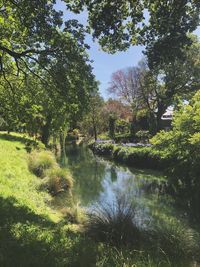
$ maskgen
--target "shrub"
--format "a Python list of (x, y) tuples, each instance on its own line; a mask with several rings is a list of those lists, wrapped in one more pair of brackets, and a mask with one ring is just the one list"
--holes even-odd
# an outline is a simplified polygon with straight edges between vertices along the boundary
[(51, 152), (47, 151), (34, 151), (34, 152), (30, 154), (28, 164), (30, 171), (31, 171), (36, 175), (40, 177), (44, 177), (45, 173), (46, 170), (57, 166), (56, 160), (54, 156)]
[(149, 141), (150, 135), (149, 131), (140, 130), (140, 132), (139, 130), (136, 134), (136, 138), (137, 137), (139, 141), (144, 143)]
[(116, 143), (122, 143), (133, 142), (134, 140), (134, 136), (130, 135), (132, 134), (127, 133), (125, 134), (117, 134), (114, 139)]
[(46, 171), (45, 174), (46, 177), (43, 184), (46, 189), (53, 195), (56, 195), (61, 192), (66, 191), (72, 188), (73, 184), (73, 180), (68, 170), (64, 169), (62, 169), (59, 167), (55, 167)]
[(90, 148), (96, 153), (100, 155), (104, 155), (108, 156), (112, 155), (113, 150), (114, 148), (114, 144), (110, 143), (94, 143), (90, 145)]
[(75, 129), (67, 133), (66, 140), (67, 141), (75, 141), (79, 139), (79, 134), (80, 134), (78, 129)]
[(111, 156), (117, 161), (124, 163), (128, 165), (133, 166), (140, 168), (144, 168), (160, 170), (164, 170), (168, 168), (171, 158), (165, 157), (163, 157), (162, 153), (158, 150), (154, 149), (151, 147), (128, 147), (117, 145), (116, 145), (109, 143), (94, 143), (89, 145), (90, 148), (96, 153), (100, 155)]
[(173, 128), (171, 131), (167, 132), (162, 131), (152, 138), (151, 141), (154, 146), (154, 149), (160, 150), (163, 158), (171, 159), (169, 171), (171, 175), (175, 178), (174, 182), (178, 184), (181, 180), (181, 184), (186, 186), (191, 185), (199, 186), (200, 168), (199, 162), (200, 160), (200, 90), (193, 98), (190, 104), (186, 105), (183, 105), (181, 109), (176, 113), (173, 119)]
[(166, 221), (160, 225), (156, 225), (156, 228), (154, 229), (153, 240), (154, 242), (153, 247), (155, 244), (159, 248), (175, 262), (180, 259), (190, 259), (194, 257), (195, 258), (199, 260), (199, 237), (197, 233), (193, 230), (187, 227), (185, 227), (184, 223), (176, 220), (170, 219), (170, 221)]
[(112, 244), (113, 245), (119, 247), (126, 245), (135, 245), (139, 243), (140, 239), (140, 232), (138, 228), (135, 223), (135, 211), (133, 205), (123, 198), (117, 198), (113, 204), (102, 204), (93, 211), (90, 215), (89, 221), (87, 227), (89, 235), (96, 239), (96, 240)]

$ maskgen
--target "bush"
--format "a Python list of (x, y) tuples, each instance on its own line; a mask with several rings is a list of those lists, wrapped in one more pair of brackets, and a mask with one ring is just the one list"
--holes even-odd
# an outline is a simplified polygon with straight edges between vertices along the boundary
[(136, 134), (136, 138), (137, 137), (139, 141), (145, 143), (149, 141), (150, 135), (149, 131), (140, 130), (140, 132), (139, 130)]
[(154, 146), (154, 149), (161, 151), (163, 158), (171, 158), (169, 172), (174, 178), (174, 182), (177, 184), (180, 183), (185, 186), (191, 185), (200, 186), (199, 180), (200, 174), (200, 164), (199, 166), (200, 158), (200, 90), (193, 98), (190, 104), (182, 106), (182, 107), (175, 115), (172, 122), (173, 128), (171, 131), (167, 132), (162, 131), (150, 140)]
[(161, 224), (157, 224), (155, 229), (154, 230), (153, 238), (154, 242), (153, 247), (155, 244), (159, 248), (175, 262), (176, 262), (180, 259), (188, 259), (195, 258), (199, 260), (199, 235), (193, 230), (184, 225), (184, 223), (176, 220), (170, 219), (170, 221), (165, 221), (165, 222)]
[(134, 140), (134, 136), (130, 135), (132, 134), (127, 133), (125, 134), (116, 134), (115, 138), (114, 139), (116, 143), (122, 143), (133, 142)]
[(48, 169), (53, 168), (57, 166), (56, 160), (54, 156), (51, 152), (47, 151), (35, 151), (31, 153), (29, 159), (28, 164), (30, 171), (32, 171), (36, 176), (40, 177), (44, 177), (45, 175), (45, 171)]
[(75, 141), (79, 139), (79, 130), (77, 129), (75, 129), (67, 133), (66, 140), (67, 141)]
[(45, 176), (46, 176), (43, 184), (46, 189), (53, 195), (56, 195), (61, 192), (66, 191), (72, 188), (73, 184), (73, 180), (68, 170), (64, 169), (62, 169), (59, 167), (55, 167), (50, 169), (45, 172)]
[(114, 148), (114, 144), (110, 143), (91, 143), (89, 147), (96, 153), (100, 155), (111, 156)]
[(135, 223), (135, 211), (133, 205), (123, 198), (117, 198), (115, 203), (111, 204), (103, 204), (95, 209), (90, 215), (89, 223), (88, 223), (87, 227), (89, 235), (93, 237), (96, 240), (108, 243), (118, 247), (130, 245), (135, 245), (139, 243), (140, 239), (140, 232), (138, 228)]

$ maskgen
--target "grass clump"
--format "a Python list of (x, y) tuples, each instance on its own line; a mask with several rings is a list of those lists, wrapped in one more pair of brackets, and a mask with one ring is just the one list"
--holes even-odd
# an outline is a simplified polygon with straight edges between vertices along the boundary
[(159, 248), (175, 262), (176, 262), (180, 259), (190, 259), (194, 258), (199, 261), (200, 260), (199, 249), (200, 244), (199, 243), (199, 234), (195, 231), (192, 229), (185, 226), (184, 223), (176, 220), (171, 219), (170, 221), (161, 224), (157, 224), (154, 230), (153, 236), (154, 244), (152, 245), (156, 244), (157, 248)]
[(119, 197), (112, 205), (106, 204), (100, 206), (91, 213), (88, 225), (88, 233), (97, 240), (103, 242), (109, 243), (115, 246), (120, 247), (130, 245), (134, 245), (138, 247), (141, 238), (140, 231), (135, 222), (135, 210), (132, 204), (123, 198)]
[(56, 161), (56, 160), (53, 154), (49, 151), (35, 151), (30, 154), (29, 161), (29, 170), (39, 177), (43, 178), (40, 188), (45, 190), (49, 192), (52, 196), (55, 196), (62, 192), (67, 191), (68, 191), (72, 188), (73, 184), (73, 180), (70, 173), (67, 169), (60, 168)]
[(61, 169), (60, 167), (56, 166), (56, 167), (48, 169), (45, 173), (45, 186), (49, 192), (53, 195), (56, 195), (60, 193), (61, 192), (66, 191), (72, 188), (73, 184), (73, 180), (69, 171), (65, 169)]
[[(111, 249), (107, 256), (102, 260), (106, 266), (172, 266), (170, 267), (188, 266), (194, 259), (198, 262), (200, 261), (199, 250), (199, 234), (185, 225), (182, 221), (170, 218), (169, 220), (156, 222), (145, 225), (139, 224), (138, 215), (136, 211), (136, 207), (132, 205), (129, 201), (120, 197), (112, 204), (104, 204), (95, 209), (91, 214), (87, 226), (87, 230), (90, 237)], [(115, 251), (121, 251), (120, 254), (116, 253)], [(124, 252), (128, 252), (127, 256), (125, 256)]]
[(29, 160), (28, 162), (29, 170), (39, 177), (44, 177), (45, 175), (45, 171), (48, 169), (57, 167), (57, 165), (56, 160), (54, 156), (50, 151), (45, 151), (45, 150), (43, 151), (35, 151), (30, 154)]

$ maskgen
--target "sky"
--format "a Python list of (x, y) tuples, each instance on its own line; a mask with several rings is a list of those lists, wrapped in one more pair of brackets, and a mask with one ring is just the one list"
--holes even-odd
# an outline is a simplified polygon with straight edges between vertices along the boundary
[[(100, 91), (101, 95), (105, 98), (109, 97), (107, 90), (109, 86), (109, 81), (110, 83), (112, 73), (116, 72), (117, 70), (126, 68), (131, 66), (135, 66), (143, 57), (142, 50), (145, 49), (141, 46), (134, 46), (130, 47), (127, 51), (123, 52), (118, 52), (114, 54), (109, 54), (102, 51), (97, 41), (93, 43), (92, 37), (88, 35), (86, 38), (86, 43), (90, 45), (90, 49), (88, 52), (91, 60), (93, 60), (92, 67), (93, 65), (93, 72), (97, 79), (100, 83)], [(64, 11), (64, 19), (76, 19), (84, 25), (87, 25), (87, 13), (83, 12), (78, 15), (71, 13), (67, 10), (64, 3), (58, 0), (56, 5), (56, 9)], [(200, 37), (200, 27), (194, 32)]]

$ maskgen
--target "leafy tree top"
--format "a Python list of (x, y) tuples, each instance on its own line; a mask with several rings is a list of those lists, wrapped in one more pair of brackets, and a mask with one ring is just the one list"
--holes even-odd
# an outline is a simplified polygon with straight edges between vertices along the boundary
[(175, 58), (183, 56), (181, 52), (182, 47), (190, 45), (191, 41), (189, 36), (187, 34), (194, 31), (199, 24), (200, 1), (194, 0), (135, 0), (137, 1), (127, 0), (118, 1), (112, 0), (77, 0), (75, 1), (71, 1), (68, 5), (74, 12), (79, 12), (86, 7), (88, 11), (89, 21), (89, 25), (92, 30), (93, 36), (94, 38), (98, 38), (103, 49), (112, 53), (118, 50), (125, 50), (131, 45), (136, 45), (140, 44), (146, 46), (146, 53), (151, 67), (159, 63), (165, 62), (171, 62)]

